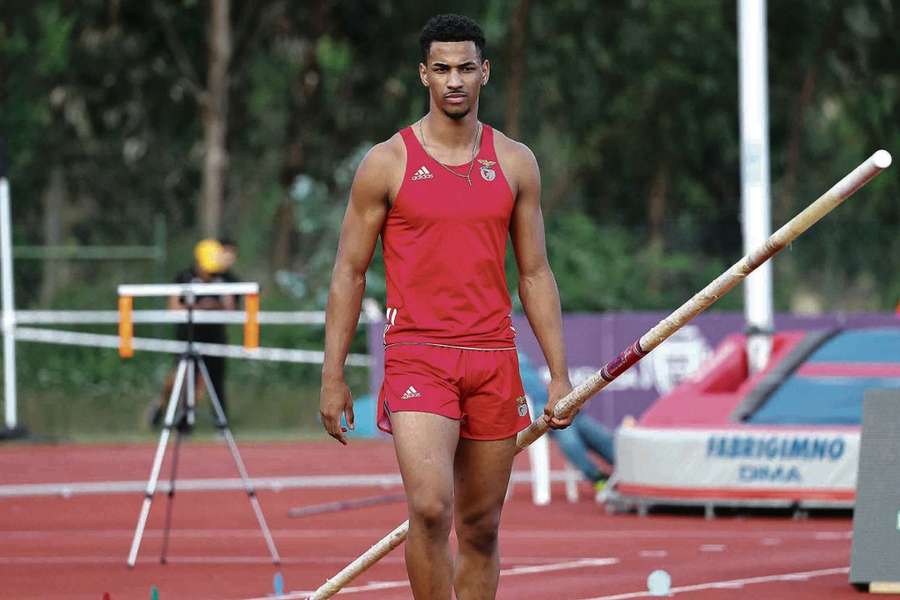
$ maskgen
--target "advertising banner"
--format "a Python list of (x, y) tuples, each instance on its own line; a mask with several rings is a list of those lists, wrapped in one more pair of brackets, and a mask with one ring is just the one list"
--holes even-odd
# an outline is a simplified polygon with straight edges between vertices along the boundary
[(808, 502), (827, 504), (851, 504), (855, 494), (860, 437), (858, 429), (792, 429), (736, 426), (728, 429), (683, 429), (619, 428), (616, 441), (618, 493), (622, 495), (699, 501), (703, 499)]

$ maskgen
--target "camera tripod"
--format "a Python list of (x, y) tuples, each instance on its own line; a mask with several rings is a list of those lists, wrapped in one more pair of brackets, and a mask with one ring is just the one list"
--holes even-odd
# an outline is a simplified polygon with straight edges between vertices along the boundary
[(172, 465), (160, 562), (165, 565), (171, 522), (171, 517), (174, 500), (179, 451), (183, 436), (193, 428), (195, 417), (196, 375), (198, 371), (205, 385), (217, 428), (228, 446), (271, 556), (274, 564), (280, 564), (280, 558), (264, 516), (254, 488), (241, 457), (216, 390), (212, 383), (206, 364), (194, 345), (193, 336), (193, 310), (194, 298), (189, 297), (187, 302), (188, 318), (187, 323), (188, 335), (187, 346), (178, 363), (175, 379), (168, 401), (161, 433), (127, 563), (129, 567), (134, 567), (153, 499), (157, 486), (161, 468), (171, 432), (175, 428), (176, 436)]

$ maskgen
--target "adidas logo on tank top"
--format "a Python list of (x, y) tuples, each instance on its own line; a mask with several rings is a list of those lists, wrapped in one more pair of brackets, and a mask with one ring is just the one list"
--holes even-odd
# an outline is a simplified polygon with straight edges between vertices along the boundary
[(428, 179), (432, 179), (434, 176), (425, 166), (421, 166), (411, 178), (412, 181), (415, 181)]

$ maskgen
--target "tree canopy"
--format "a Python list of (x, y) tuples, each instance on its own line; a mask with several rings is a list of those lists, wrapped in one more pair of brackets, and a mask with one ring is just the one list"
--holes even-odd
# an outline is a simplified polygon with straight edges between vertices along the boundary
[[(367, 148), (423, 115), (424, 97), (417, 78), (418, 30), (440, 3), (387, 0), (332, 1), (120, 0), (6, 0), (0, 20), (0, 134), (8, 140), (16, 243), (128, 244), (151, 239), (154, 214), (165, 215), (176, 260), (183, 260), (192, 241), (210, 233), (239, 239), (244, 275), (271, 283), (300, 306), (322, 307), (350, 180)], [(548, 248), (566, 311), (668, 308), (678, 304), (741, 255), (736, 3), (713, 0), (563, 0), (546, 4), (521, 0), (462, 1), (452, 8), (479, 20), (487, 35), (493, 77), (481, 102), (481, 118), (532, 146), (542, 168)], [(900, 73), (896, 66), (900, 19), (893, 3), (876, 0), (801, 0), (769, 4), (768, 31), (774, 229), (878, 148), (900, 151)], [(794, 244), (775, 264), (776, 306), (784, 310), (889, 310), (900, 297), (899, 178), (891, 172)], [(20, 303), (38, 302), (41, 271), (55, 267), (49, 262), (27, 270)], [(104, 268), (72, 270), (70, 286), (106, 283)], [(384, 294), (377, 263), (369, 278), (369, 293)], [(740, 295), (732, 295), (725, 306), (740, 306)]]

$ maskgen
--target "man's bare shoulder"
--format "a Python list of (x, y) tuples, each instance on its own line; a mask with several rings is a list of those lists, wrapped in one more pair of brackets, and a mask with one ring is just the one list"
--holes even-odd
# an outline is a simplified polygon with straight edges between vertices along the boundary
[(525, 144), (509, 137), (499, 130), (494, 130), (494, 139), (495, 151), (505, 171), (511, 171), (515, 174), (527, 173), (537, 168), (537, 161), (534, 154), (530, 148)]
[(398, 133), (391, 138), (372, 147), (367, 153), (359, 165), (354, 182), (354, 188), (358, 191), (365, 190), (367, 194), (381, 198), (392, 199), (396, 194), (404, 173), (406, 154), (405, 147), (402, 138)]
[(402, 168), (405, 158), (405, 147), (399, 132), (390, 138), (373, 146), (367, 153), (360, 165), (360, 170), (379, 172), (389, 171), (398, 167)]
[(500, 131), (495, 130), (494, 141), (495, 152), (514, 196), (518, 197), (521, 192), (527, 189), (540, 189), (540, 174), (536, 157), (528, 146), (507, 136)]

